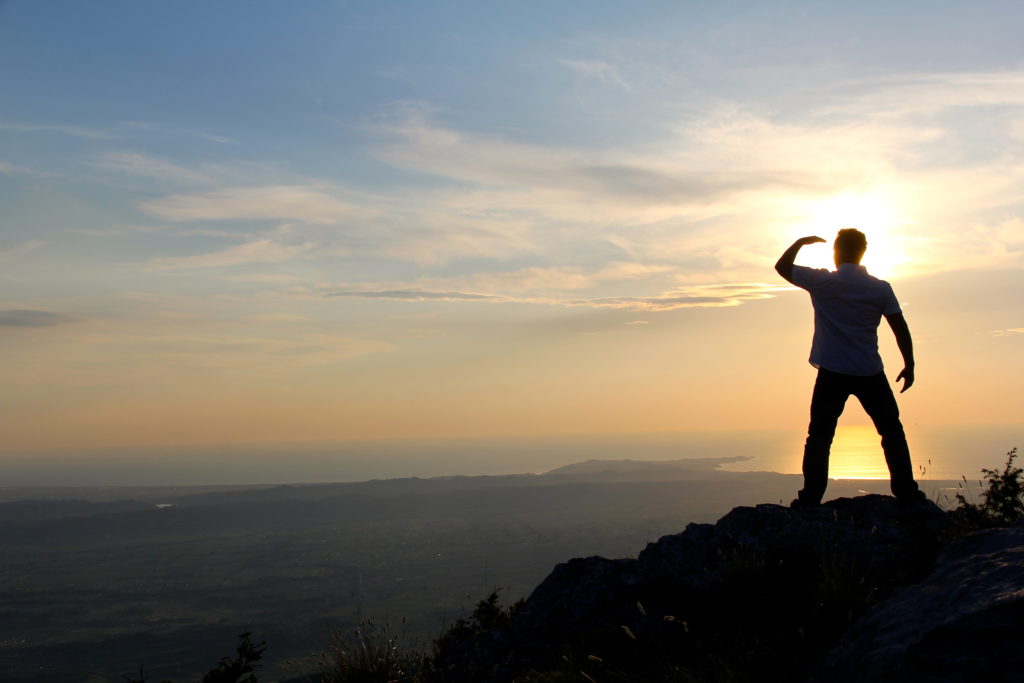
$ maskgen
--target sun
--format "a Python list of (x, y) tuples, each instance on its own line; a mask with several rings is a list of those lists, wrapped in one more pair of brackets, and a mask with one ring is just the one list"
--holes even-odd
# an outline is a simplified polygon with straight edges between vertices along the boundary
[[(806, 218), (792, 229), (795, 238), (804, 235), (819, 235), (831, 243), (839, 229), (850, 227), (859, 229), (867, 235), (868, 247), (862, 263), (872, 275), (882, 278), (899, 277), (906, 261), (901, 242), (897, 235), (897, 226), (903, 222), (894, 203), (880, 192), (862, 194), (844, 193), (830, 196), (807, 204), (801, 212)], [(801, 252), (799, 261), (811, 267), (834, 269), (832, 250), (816, 245)]]

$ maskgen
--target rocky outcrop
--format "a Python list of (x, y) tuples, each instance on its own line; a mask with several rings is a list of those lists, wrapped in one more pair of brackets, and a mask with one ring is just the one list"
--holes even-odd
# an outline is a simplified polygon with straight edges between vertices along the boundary
[(1024, 677), (1024, 546), (1024, 523), (1014, 527), (978, 532), (950, 544), (939, 557), (934, 570), (924, 581), (900, 590), (860, 619), (843, 639), (841, 645), (824, 659), (811, 680), (823, 683), (913, 681), (932, 683), (1021, 681)]
[(871, 604), (929, 574), (941, 545), (941, 534), (949, 523), (948, 515), (928, 501), (904, 505), (887, 496), (872, 495), (831, 501), (818, 508), (792, 509), (773, 504), (736, 508), (715, 524), (691, 524), (684, 531), (648, 545), (635, 559), (578, 558), (560, 565), (538, 586), (506, 627), (483, 632), (438, 654), (438, 663), (450, 672), (464, 672), (467, 680), (510, 680), (521, 672), (570, 669), (603, 681), (628, 670), (635, 680), (797, 680), (805, 680), (812, 666)]

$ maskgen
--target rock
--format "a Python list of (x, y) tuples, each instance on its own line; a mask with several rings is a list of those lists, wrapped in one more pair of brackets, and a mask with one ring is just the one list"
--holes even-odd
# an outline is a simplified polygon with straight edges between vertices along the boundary
[(1024, 523), (1014, 527), (981, 531), (950, 544), (941, 554), (932, 573), (920, 583), (900, 590), (861, 619), (815, 671), (812, 680), (822, 683), (912, 681), (939, 683), (978, 681), (995, 682), (1024, 680), (1024, 592)]
[(940, 548), (942, 531), (950, 524), (948, 515), (929, 501), (905, 505), (886, 495), (836, 499), (818, 507), (792, 509), (770, 504), (736, 508), (715, 524), (691, 524), (684, 531), (649, 544), (635, 559), (577, 558), (560, 565), (535, 589), (505, 630), (481, 634), (449, 654), (462, 669), (473, 671), (478, 680), (510, 680), (526, 670), (545, 671), (570, 666), (603, 680), (624, 669), (640, 680), (684, 679), (687, 674), (701, 680), (755, 676), (759, 680), (802, 680), (821, 654), (831, 649), (856, 617), (881, 596), (928, 575)]

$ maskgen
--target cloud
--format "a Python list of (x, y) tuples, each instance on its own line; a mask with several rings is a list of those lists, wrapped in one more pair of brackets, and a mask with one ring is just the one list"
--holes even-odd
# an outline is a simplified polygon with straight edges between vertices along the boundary
[(578, 290), (588, 289), (610, 282), (642, 281), (671, 273), (674, 269), (672, 265), (623, 262), (611, 262), (596, 268), (587, 268), (580, 266), (558, 266), (546, 267), (536, 266), (510, 271), (479, 272), (470, 275), (454, 277), (421, 277), (404, 288), (427, 289), (451, 289), (513, 293)]
[(252, 161), (208, 162), (185, 165), (160, 157), (133, 151), (121, 151), (104, 152), (89, 162), (91, 166), (99, 170), (135, 178), (145, 178), (164, 184), (195, 187), (219, 186), (224, 187), (243, 186), (247, 183), (265, 183), (267, 179), (280, 176), (280, 170), (273, 164)]
[(377, 257), (415, 263), (426, 266), (444, 264), (458, 259), (477, 258), (504, 260), (522, 254), (538, 254), (544, 250), (533, 234), (537, 223), (526, 218), (497, 211), (491, 213), (455, 210), (438, 205), (438, 197), (424, 197), (421, 205), (414, 198), (408, 207), (396, 207), (390, 211), (388, 206), (382, 205), (372, 218), (361, 221), (356, 225), (346, 225), (345, 238), (363, 253)]
[(53, 175), (48, 173), (24, 166), (7, 162), (0, 160), (0, 174), (11, 175), (24, 175), (38, 177), (47, 177)]
[(0, 246), (0, 258), (7, 258), (21, 255), (35, 251), (45, 246), (47, 243), (41, 240), (31, 240), (26, 242), (8, 247), (4, 246)]
[(327, 188), (296, 185), (237, 187), (196, 194), (177, 194), (144, 203), (141, 207), (150, 214), (171, 221), (265, 220), (293, 220), (314, 223), (328, 223), (346, 219), (366, 216), (366, 211), (337, 198)]
[(326, 298), (335, 298), (340, 297), (374, 299), (384, 299), (402, 301), (511, 301), (514, 299), (502, 296), (465, 292), (449, 292), (414, 290), (337, 290), (322, 294)]
[(294, 282), (299, 280), (298, 276), (289, 274), (279, 273), (248, 273), (244, 274), (224, 275), (225, 280), (240, 282), (263, 283), (276, 284)]
[(425, 276), (406, 282), (351, 283), (339, 285), (321, 285), (319, 291), (325, 297), (374, 298), (411, 301), (445, 300), (456, 301), (532, 302), (539, 303), (562, 302), (561, 298), (545, 298), (544, 294), (591, 289), (602, 285), (649, 280), (651, 278), (671, 274), (673, 269), (670, 265), (611, 262), (594, 270), (578, 266), (532, 267), (510, 271), (479, 272), (468, 275), (447, 277)]
[(101, 130), (72, 125), (54, 124), (27, 124), (8, 122), (0, 122), (0, 130), (4, 130), (22, 133), (56, 133), (68, 136), (89, 139), (106, 139), (112, 137), (107, 133)]
[(198, 133), (199, 137), (221, 144), (238, 144), (238, 141), (232, 138), (203, 132)]
[(27, 328), (48, 327), (74, 322), (72, 318), (59, 314), (45, 311), (25, 309), (0, 310), (0, 326), (7, 327), (23, 327)]
[(615, 66), (607, 62), (596, 60), (561, 60), (562, 64), (574, 72), (589, 78), (595, 79), (603, 83), (613, 85), (626, 90), (631, 89), (628, 83), (624, 80)]
[(657, 312), (684, 308), (725, 307), (737, 306), (747, 301), (771, 298), (778, 292), (792, 289), (788, 286), (751, 283), (698, 286), (667, 292), (657, 296), (638, 297), (630, 296), (567, 300), (557, 303), (568, 306), (585, 306), (597, 308), (616, 308)]
[(554, 204), (570, 202), (572, 210), (585, 209), (576, 218), (590, 216), (594, 208), (614, 211), (611, 218), (642, 222), (650, 215), (649, 206), (670, 207), (669, 215), (682, 213), (688, 208), (701, 207), (745, 191), (788, 188), (808, 190), (822, 187), (818, 175), (798, 168), (771, 165), (748, 171), (745, 164), (732, 165), (710, 153), (705, 159), (674, 158), (663, 149), (654, 155), (612, 150), (590, 151), (543, 146), (505, 140), (492, 136), (457, 131), (435, 124), (416, 111), (393, 124), (378, 126), (378, 132), (393, 139), (376, 149), (379, 157), (391, 163), (458, 181), (474, 188), (491, 188), (480, 199), (497, 209), (550, 209)]
[(250, 372), (253, 367), (260, 367), (269, 372), (286, 371), (291, 368), (324, 365), (372, 354), (395, 351), (397, 347), (389, 342), (330, 334), (304, 333), (290, 337), (278, 336), (254, 336), (227, 332), (206, 334), (156, 334), (140, 335), (126, 331), (120, 335), (98, 334), (81, 336), (76, 342), (84, 345), (117, 349), (120, 356), (132, 354), (149, 362), (155, 359), (177, 365), (207, 368), (212, 371), (239, 370)]
[(841, 114), (846, 116), (894, 118), (923, 113), (933, 113), (947, 110), (1008, 105), (1024, 106), (1024, 71), (1018, 70), (1005, 71), (953, 73), (918, 73), (896, 74), (881, 78), (847, 81), (825, 92), (830, 95), (838, 95), (832, 103), (818, 107), (818, 114)]
[(769, 298), (781, 291), (793, 289), (789, 286), (753, 283), (697, 286), (676, 290), (653, 296), (617, 296), (584, 298), (529, 296), (510, 296), (495, 293), (391, 289), (378, 290), (360, 289), (341, 289), (320, 293), (323, 298), (358, 298), (416, 302), (444, 301), (453, 302), (522, 303), (552, 306), (629, 309), (655, 312), (696, 307), (717, 307), (736, 306), (747, 301)]
[(111, 171), (133, 176), (146, 177), (162, 181), (168, 181), (177, 183), (206, 185), (213, 181), (209, 175), (193, 170), (153, 156), (132, 152), (108, 152), (92, 163), (97, 168), (107, 171)]
[(1008, 329), (994, 330), (989, 332), (988, 335), (995, 337), (1000, 337), (1013, 336), (1017, 335), (1024, 334), (1024, 328), (1006, 328)]
[[(823, 215), (817, 205), (835, 197), (889, 197), (889, 243), (920, 258), (900, 273), (959, 267), (964, 255), (940, 224), (979, 234), (970, 248), (971, 264), (1019, 263), (1012, 222), (1022, 209), (1019, 189), (1024, 170), (998, 136), (1019, 135), (1019, 120), (1007, 114), (998, 119), (996, 133), (972, 118), (995, 103), (1017, 113), (1024, 97), (1001, 92), (1024, 79), (1017, 74), (904, 76), (838, 84), (797, 114), (771, 114), (734, 102), (716, 101), (661, 128), (663, 136), (627, 146), (575, 147), (541, 144), (512, 136), (458, 129), (439, 121), (423, 107), (410, 107), (369, 127), (376, 140), (369, 151), (386, 163), (432, 176), (436, 182), (369, 195), (331, 182), (239, 184), (198, 192), (172, 194), (141, 205), (152, 216), (173, 222), (224, 221), (288, 222), (296, 226), (292, 239), (262, 238), (250, 230), (250, 243), (198, 257), (161, 260), (167, 266), (217, 265), (244, 262), (278, 262), (317, 253), (411, 263), (427, 268), (469, 260), (565, 262), (566, 256), (594, 267), (605, 261), (670, 264), (695, 283), (748, 281), (762, 277), (764, 265), (795, 228), (832, 229), (845, 215)], [(552, 289), (588, 290), (593, 274), (535, 266), (512, 276), (477, 263), (478, 273), (448, 284), (424, 282), (381, 287), (359, 282), (358, 291), (500, 292), (502, 296), (542, 296)], [(185, 168), (130, 152), (106, 157), (109, 167), (173, 180), (223, 182), (212, 167)], [(969, 145), (971, 135), (995, 135), (991, 149), (965, 166), (956, 149), (985, 149)], [(608, 79), (607, 62), (569, 61), (565, 67)]]
[(149, 265), (159, 269), (190, 269), (228, 267), (253, 263), (274, 263), (292, 260), (312, 250), (315, 245), (309, 243), (290, 245), (281, 244), (268, 239), (260, 239), (208, 253), (182, 257), (169, 257), (154, 259)]
[(244, 318), (246, 321), (263, 324), (280, 324), (287, 325), (291, 324), (313, 322), (312, 319), (306, 316), (283, 313), (267, 313), (248, 316)]

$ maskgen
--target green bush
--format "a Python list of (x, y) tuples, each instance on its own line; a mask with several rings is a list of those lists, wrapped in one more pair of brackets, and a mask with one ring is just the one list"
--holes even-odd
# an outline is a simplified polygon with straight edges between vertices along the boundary
[(1014, 464), (1018, 449), (1014, 448), (1007, 453), (1007, 461), (1002, 471), (984, 468), (981, 470), (987, 483), (987, 488), (981, 493), (982, 503), (976, 503), (968, 499), (963, 483), (955, 495), (959, 505), (952, 513), (956, 522), (957, 531), (962, 534), (973, 530), (1009, 525), (1024, 517), (1024, 470)]

